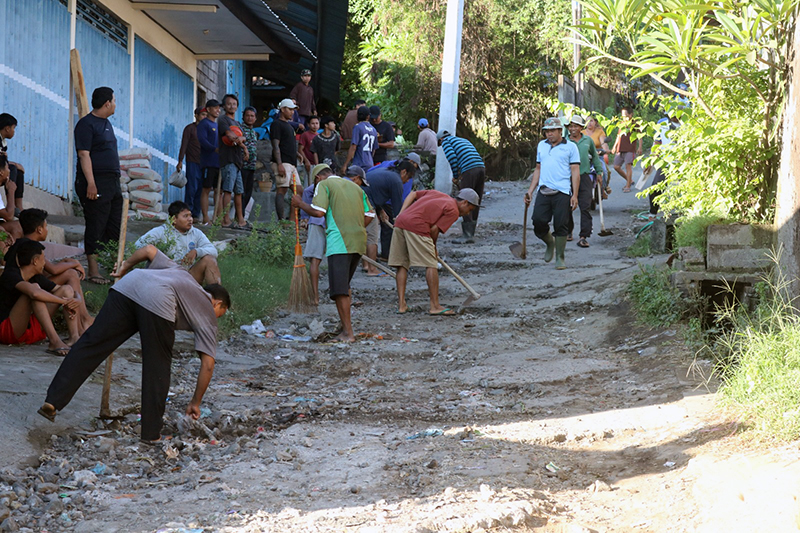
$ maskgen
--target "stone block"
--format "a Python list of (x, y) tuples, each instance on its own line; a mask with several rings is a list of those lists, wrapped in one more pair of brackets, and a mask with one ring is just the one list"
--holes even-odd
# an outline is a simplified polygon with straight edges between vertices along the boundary
[(708, 269), (717, 271), (728, 272), (758, 272), (768, 269), (771, 263), (770, 258), (770, 249), (766, 248), (732, 248), (712, 247), (710, 246), (708, 251), (707, 264)]
[(689, 247), (683, 247), (679, 248), (679, 257), (685, 264), (690, 265), (701, 265), (705, 266), (705, 258), (701, 251), (695, 247), (691, 246)]
[(661, 219), (655, 219), (650, 231), (651, 242), (650, 240), (650, 248), (653, 253), (665, 253), (667, 250), (667, 224)]
[[(262, 192), (258, 190), (254, 190), (252, 196), (255, 203), (260, 209), (257, 219), (255, 217), (254, 219), (256, 207), (253, 208), (250, 219), (251, 221), (256, 220), (260, 222), (274, 222), (276, 219), (274, 214), (275, 212), (275, 192)], [(286, 212), (288, 213), (290, 208), (289, 203), (289, 196), (287, 193), (286, 198)]]
[(768, 248), (772, 246), (773, 240), (773, 232), (771, 227), (761, 225), (739, 224), (730, 224), (728, 225), (710, 225), (707, 229), (707, 242), (709, 246), (745, 247)]

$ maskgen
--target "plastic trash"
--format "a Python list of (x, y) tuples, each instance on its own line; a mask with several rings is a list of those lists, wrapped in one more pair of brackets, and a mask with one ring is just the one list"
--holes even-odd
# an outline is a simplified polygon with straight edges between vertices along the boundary
[(440, 436), (444, 434), (444, 430), (437, 428), (430, 428), (412, 435), (405, 438), (408, 440), (413, 440), (428, 437), (435, 437)]
[(97, 475), (101, 475), (105, 474), (107, 470), (107, 466), (102, 463), (98, 463), (92, 468), (92, 472), (96, 474)]
[(169, 180), (169, 184), (178, 188), (182, 188), (187, 184), (187, 179), (185, 173), (176, 171), (170, 175)]
[(309, 342), (312, 340), (311, 336), (302, 336), (288, 335), (289, 334), (281, 336), (282, 341), (283, 340), (289, 341), (304, 342)]
[(556, 473), (561, 469), (552, 462), (549, 462), (545, 467), (546, 470), (552, 473)]
[(262, 322), (258, 318), (249, 325), (242, 325), (241, 330), (248, 334), (253, 335), (259, 335), (266, 332), (266, 328)]

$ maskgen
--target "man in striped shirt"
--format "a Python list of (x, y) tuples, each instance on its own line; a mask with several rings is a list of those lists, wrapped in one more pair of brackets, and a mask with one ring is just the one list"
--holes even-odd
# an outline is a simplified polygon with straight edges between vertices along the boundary
[[(442, 130), (437, 134), (437, 138), (442, 148), (460, 189), (469, 188), (475, 190), (482, 200), (484, 190), (485, 174), (485, 165), (480, 155), (472, 143), (465, 139), (451, 135), (448, 131)], [(474, 238), (480, 208), (476, 207), (472, 212), (462, 216), (462, 239), (453, 241), (458, 244), (465, 244), (474, 243)]]

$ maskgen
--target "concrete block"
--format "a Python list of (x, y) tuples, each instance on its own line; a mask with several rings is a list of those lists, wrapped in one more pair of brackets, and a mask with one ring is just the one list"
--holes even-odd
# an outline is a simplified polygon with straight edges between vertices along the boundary
[(764, 248), (733, 248), (709, 247), (707, 261), (707, 266), (709, 270), (728, 272), (757, 272), (767, 270), (771, 264), (770, 257), (770, 249)]
[[(262, 192), (258, 190), (254, 190), (252, 196), (256, 206), (260, 206), (258, 218), (255, 218), (255, 213), (256, 207), (254, 206), (250, 219), (251, 221), (256, 220), (260, 222), (273, 222), (277, 220), (275, 213), (275, 192)], [(286, 198), (286, 210), (290, 209), (289, 202), (289, 196), (287, 193)]]
[(73, 211), (71, 204), (60, 197), (47, 192), (26, 183), (23, 201), (23, 208), (25, 209), (34, 207), (44, 209), (50, 215), (56, 215), (73, 216)]
[(60, 244), (66, 244), (65, 230), (59, 226), (48, 224), (48, 238), (45, 240), (48, 242)]
[(722, 246), (768, 248), (772, 246), (774, 238), (771, 226), (743, 224), (730, 224), (728, 225), (710, 225), (707, 229), (707, 241), (709, 246)]
[(654, 253), (665, 253), (667, 250), (667, 224), (661, 219), (655, 219), (651, 227), (650, 234), (651, 239), (650, 244), (651, 251)]
[(679, 256), (684, 263), (690, 265), (700, 265), (705, 266), (705, 258), (701, 251), (695, 247), (681, 247), (678, 252)]

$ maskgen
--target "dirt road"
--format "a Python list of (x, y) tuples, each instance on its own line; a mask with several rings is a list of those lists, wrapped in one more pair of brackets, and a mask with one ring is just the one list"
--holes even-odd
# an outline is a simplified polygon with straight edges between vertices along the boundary
[[(440, 254), (484, 296), (454, 317), (427, 317), (424, 273), (410, 277), (410, 314), (396, 315), (393, 280), (358, 275), (353, 286), (363, 305), (354, 309), (354, 324), (362, 339), (353, 346), (280, 339), (283, 334), (300, 338), (334, 328), (335, 308), (325, 303), (317, 316), (281, 316), (267, 324), (279, 337), (240, 336), (224, 343), (200, 425), (186, 428), (181, 413), (192, 391), (198, 365), (185, 338), (175, 362), (168, 415), (175, 438), (162, 449), (140, 445), (137, 438), (138, 344), (131, 342), (117, 367), (112, 405), (131, 413), (103, 434), (93, 434), (98, 386), (85, 387), (55, 426), (33, 418), (54, 364), (48, 360), (14, 397), (16, 413), (4, 415), (11, 434), (23, 435), (39, 457), (26, 469), (19, 456), (0, 478), (0, 516), (32, 530), (112, 531), (459, 532), (492, 530), (567, 532), (608, 531), (789, 531), (797, 528), (797, 450), (743, 451), (735, 426), (713, 409), (713, 397), (686, 373), (691, 358), (675, 330), (648, 330), (637, 325), (623, 297), (624, 286), (639, 267), (623, 253), (633, 240), (631, 213), (645, 209), (646, 202), (616, 189), (606, 205), (611, 238), (592, 237), (586, 251), (569, 244), (565, 272), (541, 261), (543, 247), (529, 231), (529, 259), (513, 260), (507, 246), (521, 237), (523, 183), (490, 183), (475, 246), (461, 247), (449, 243), (458, 229), (441, 239)], [(441, 302), (457, 306), (467, 295), (452, 277), (442, 275)], [(7, 383), (15, 377), (6, 372), (0, 382)]]

